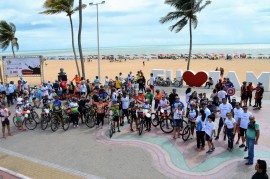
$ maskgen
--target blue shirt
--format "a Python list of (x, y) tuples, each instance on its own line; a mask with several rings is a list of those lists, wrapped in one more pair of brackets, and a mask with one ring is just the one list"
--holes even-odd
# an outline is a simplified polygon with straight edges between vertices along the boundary
[(100, 80), (99, 79), (95, 79), (94, 82), (95, 83), (100, 83)]
[(54, 107), (55, 106), (61, 107), (62, 103), (60, 100), (54, 100), (53, 103)]
[(172, 110), (173, 110), (178, 107), (179, 104), (183, 105), (182, 106), (182, 110), (185, 110), (185, 108), (184, 104), (180, 101), (179, 102), (175, 102), (173, 105)]

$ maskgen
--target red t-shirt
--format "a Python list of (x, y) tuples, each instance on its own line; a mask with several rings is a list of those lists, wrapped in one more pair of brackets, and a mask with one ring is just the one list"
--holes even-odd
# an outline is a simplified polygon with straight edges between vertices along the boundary
[(67, 88), (67, 81), (61, 81), (60, 84), (60, 88), (61, 86), (62, 90), (66, 90)]

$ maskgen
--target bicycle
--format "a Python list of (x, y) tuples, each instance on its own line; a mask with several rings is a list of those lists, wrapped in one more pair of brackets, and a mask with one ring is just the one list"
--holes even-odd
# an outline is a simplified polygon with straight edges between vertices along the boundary
[(49, 122), (50, 124), (52, 117), (52, 116), (49, 109), (44, 109), (46, 108), (42, 109), (41, 118), (40, 122), (41, 128), (42, 130), (46, 130), (46, 129), (48, 125)]
[(187, 126), (183, 129), (182, 136), (183, 141), (187, 141), (188, 140), (191, 133), (191, 123), (192, 122), (188, 121)]
[(144, 116), (143, 117), (143, 112), (138, 112), (138, 116), (139, 126), (138, 125), (139, 130), (138, 131), (140, 136), (142, 134), (144, 126), (146, 126), (146, 122)]
[(166, 133), (172, 133), (173, 131), (174, 126), (172, 116), (170, 113), (168, 116), (167, 112), (165, 112), (162, 108), (161, 110), (160, 126), (160, 127), (163, 132)]
[(53, 112), (53, 116), (51, 122), (51, 129), (54, 133), (59, 127), (60, 123), (62, 124), (62, 127), (64, 131), (68, 130), (70, 123), (70, 119), (69, 115), (70, 113), (70, 109), (66, 110), (64, 110), (64, 114), (63, 115), (61, 110), (61, 112)]
[(93, 128), (97, 122), (96, 115), (96, 108), (94, 107), (92, 107), (86, 115), (85, 122), (86, 126), (90, 128)]
[[(34, 118), (32, 118), (30, 114), (32, 112), (29, 110), (23, 112), (23, 118), (24, 116), (22, 123), (23, 126), (24, 124), (26, 128), (30, 130), (34, 130), (36, 128), (37, 124), (37, 123)], [(16, 127), (18, 127), (18, 125), (17, 120), (15, 115), (13, 118), (13, 122)]]

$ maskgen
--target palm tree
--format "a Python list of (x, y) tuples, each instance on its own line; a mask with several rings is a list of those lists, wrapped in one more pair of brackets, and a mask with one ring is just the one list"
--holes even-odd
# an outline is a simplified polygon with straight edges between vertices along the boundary
[(19, 49), (18, 38), (15, 37), (16, 30), (16, 26), (12, 23), (10, 21), (9, 25), (6, 21), (2, 20), (1, 22), (0, 20), (0, 48), (4, 51), (8, 48), (11, 43), (12, 53), (13, 51), (13, 57), (15, 58), (14, 48), (16, 48), (17, 52)]
[(83, 5), (73, 8), (74, 2), (74, 0), (45, 0), (43, 7), (48, 10), (46, 10), (42, 12), (39, 13), (44, 14), (58, 14), (64, 12), (66, 13), (69, 18), (70, 22), (72, 39), (72, 46), (77, 69), (78, 73), (78, 76), (82, 76), (80, 74), (79, 66), (78, 65), (76, 53), (74, 43), (74, 32), (73, 28), (72, 15), (81, 8), (85, 8), (86, 6), (84, 3)]
[(203, 4), (203, 0), (165, 0), (165, 4), (167, 4), (175, 8), (177, 10), (173, 12), (170, 12), (165, 16), (160, 19), (161, 24), (174, 20), (178, 20), (178, 22), (168, 28), (172, 31), (175, 30), (176, 33), (180, 32), (189, 22), (190, 45), (189, 50), (189, 54), (187, 68), (188, 71), (190, 67), (190, 63), (192, 48), (192, 24), (195, 30), (196, 29), (198, 22), (197, 15), (195, 14), (199, 12), (212, 2), (208, 0), (204, 3)]
[[(85, 75), (84, 62), (82, 50), (81, 43), (81, 38), (82, 22), (82, 8), (80, 8), (79, 13), (79, 24), (78, 39), (78, 44), (80, 57), (81, 63), (82, 73), (82, 77), (86, 78), (85, 77)], [(79, 7), (83, 6), (82, 5), (82, 0), (79, 0)]]

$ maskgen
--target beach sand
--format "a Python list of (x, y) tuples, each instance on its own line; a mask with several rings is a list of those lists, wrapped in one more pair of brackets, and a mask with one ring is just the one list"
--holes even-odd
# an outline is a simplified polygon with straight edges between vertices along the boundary
[[(149, 75), (153, 69), (164, 69), (173, 71), (173, 76), (175, 76), (175, 71), (181, 69), (184, 71), (186, 70), (187, 63), (184, 59), (176, 60), (161, 60), (153, 59), (149, 61), (140, 59), (135, 60), (130, 60), (119, 62), (110, 62), (107, 60), (101, 60), (101, 82), (103, 82), (106, 75), (110, 78), (115, 79), (113, 78), (121, 72), (125, 78), (130, 71), (135, 75), (137, 71), (142, 70), (147, 80), (149, 79)], [(243, 59), (225, 60), (223, 59), (219, 60), (197, 59), (192, 59), (191, 62), (190, 69), (196, 72), (203, 70), (208, 71), (212, 71), (216, 69), (216, 67), (223, 67), (225, 70), (225, 77), (229, 71), (236, 71), (238, 77), (240, 81), (246, 81), (246, 71), (252, 71), (258, 76), (262, 72), (270, 72), (270, 59)], [(60, 68), (64, 68), (64, 70), (67, 74), (69, 80), (72, 80), (75, 74), (77, 74), (76, 66), (74, 60), (48, 60), (44, 62), (44, 81), (52, 81), (56, 80)], [(98, 61), (94, 60), (91, 62), (85, 62), (86, 79), (90, 79), (90, 81), (93, 81), (98, 73)], [(30, 85), (39, 84), (41, 78), (35, 77), (24, 77)], [(17, 81), (19, 78), (9, 78), (9, 82), (11, 80)], [(145, 61), (145, 66), (143, 66), (143, 61)], [(78, 61), (79, 65), (80, 67), (80, 61)]]

